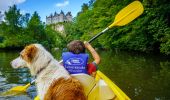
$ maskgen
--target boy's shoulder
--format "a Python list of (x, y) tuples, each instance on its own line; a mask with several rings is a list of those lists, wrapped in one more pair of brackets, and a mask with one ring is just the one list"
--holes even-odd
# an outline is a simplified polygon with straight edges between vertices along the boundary
[(69, 52), (63, 52), (62, 55), (83, 55), (90, 56), (88, 55), (90, 54), (86, 53), (74, 54), (75, 53)]

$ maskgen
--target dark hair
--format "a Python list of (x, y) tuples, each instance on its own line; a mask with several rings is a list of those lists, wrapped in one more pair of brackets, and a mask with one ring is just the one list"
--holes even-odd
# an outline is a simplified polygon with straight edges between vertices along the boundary
[(75, 40), (71, 42), (67, 45), (67, 47), (70, 53), (71, 52), (75, 54), (85, 53), (85, 46), (83, 42), (79, 40)]

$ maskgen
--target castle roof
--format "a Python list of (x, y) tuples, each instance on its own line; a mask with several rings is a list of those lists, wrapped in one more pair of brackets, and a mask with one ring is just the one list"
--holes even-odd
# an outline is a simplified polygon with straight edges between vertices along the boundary
[(55, 10), (54, 16), (58, 16), (60, 14), (56, 13), (56, 12)]
[(46, 16), (46, 18), (52, 18), (53, 16), (52, 12), (50, 15), (51, 16)]
[(67, 12), (66, 16), (72, 16), (71, 12)]
[(60, 14), (63, 14), (64, 16), (64, 12), (61, 10)]

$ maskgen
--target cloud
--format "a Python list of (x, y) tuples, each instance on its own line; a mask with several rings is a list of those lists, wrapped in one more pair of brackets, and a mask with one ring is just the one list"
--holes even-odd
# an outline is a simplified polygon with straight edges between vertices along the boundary
[(69, 1), (68, 0), (64, 0), (64, 2), (55, 4), (56, 7), (64, 7), (68, 5), (69, 5)]
[(27, 0), (13, 0), (17, 3), (15, 4), (19, 4), (25, 2)]
[(27, 0), (0, 0), (0, 11), (3, 12), (7, 10), (8, 10), (9, 6), (11, 6), (15, 4), (17, 5), (25, 2)]

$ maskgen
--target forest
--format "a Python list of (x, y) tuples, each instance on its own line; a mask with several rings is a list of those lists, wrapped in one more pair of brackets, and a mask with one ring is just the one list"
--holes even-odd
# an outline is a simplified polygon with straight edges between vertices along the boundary
[[(81, 11), (78, 12), (76, 17), (74, 18), (73, 22), (67, 23), (62, 23), (65, 28), (65, 36), (61, 36), (60, 32), (54, 31), (51, 27), (51, 25), (47, 26), (41, 21), (40, 17), (36, 11), (31, 15), (28, 13), (22, 15), (16, 5), (11, 6), (9, 10), (5, 14), (5, 21), (0, 26), (0, 48), (20, 48), (28, 44), (33, 43), (40, 43), (49, 48), (57, 47), (62, 48), (66, 47), (66, 44), (73, 40), (77, 40), (79, 39), (83, 41), (87, 41), (112, 23), (116, 14), (123, 8), (130, 3), (135, 0), (89, 0), (89, 2), (82, 5)], [(117, 27), (112, 28), (92, 43), (94, 47), (108, 50), (113, 49), (118, 49), (131, 51), (148, 52), (153, 52), (160, 53), (168, 55), (170, 54), (170, 0), (141, 0), (144, 7), (144, 12), (141, 16), (125, 26)]]

